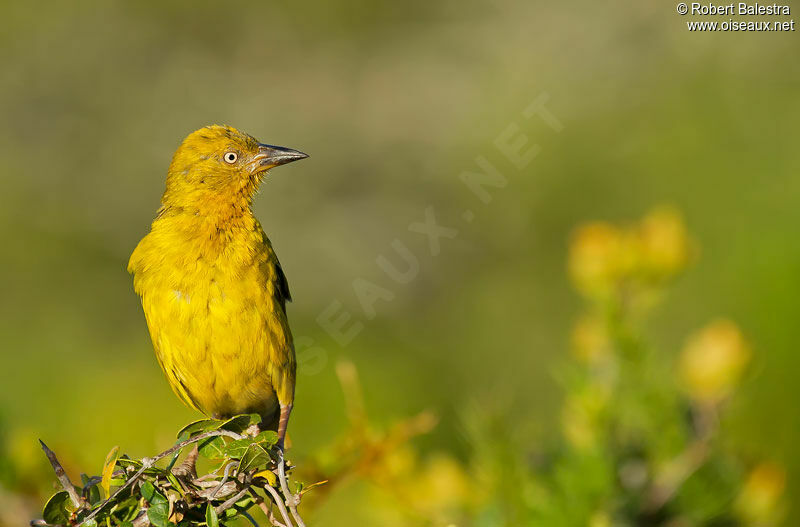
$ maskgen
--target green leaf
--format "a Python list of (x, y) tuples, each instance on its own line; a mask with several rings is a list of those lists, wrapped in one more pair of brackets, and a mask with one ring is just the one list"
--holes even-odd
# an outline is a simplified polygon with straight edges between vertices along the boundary
[(117, 462), (118, 465), (124, 468), (131, 467), (138, 469), (142, 467), (141, 461), (128, 458), (127, 456), (123, 456), (118, 459)]
[(222, 437), (216, 436), (218, 437), (212, 437), (199, 442), (198, 447), (199, 454), (210, 459), (222, 459), (225, 455), (225, 443)]
[(246, 414), (235, 416), (225, 421), (214, 419), (204, 419), (192, 422), (184, 427), (178, 432), (177, 436), (179, 440), (184, 440), (200, 433), (220, 429), (231, 431), (240, 434), (252, 425), (257, 424), (261, 422), (261, 417), (257, 414)]
[(159, 503), (150, 506), (147, 511), (148, 518), (153, 526), (158, 527), (169, 527), (169, 522), (168, 518), (169, 512), (169, 503)]
[(227, 444), (225, 448), (225, 455), (230, 458), (235, 459), (241, 459), (247, 450), (250, 445), (255, 442), (255, 438), (244, 438), (239, 440), (235, 440)]
[(247, 449), (242, 457), (238, 468), (238, 472), (245, 472), (259, 467), (265, 465), (271, 461), (269, 454), (263, 446), (257, 443), (252, 443)]
[(227, 457), (234, 459), (241, 459), (251, 444), (258, 443), (264, 448), (268, 450), (277, 443), (277, 434), (273, 431), (265, 431), (252, 438), (247, 437), (229, 442), (226, 446), (224, 452)]
[(141, 497), (137, 492), (136, 494), (126, 499), (119, 501), (110, 511), (113, 516), (123, 522), (133, 522), (140, 512), (140, 505)]
[(208, 527), (219, 527), (219, 523), (217, 514), (214, 508), (210, 502), (207, 505), (205, 516)]
[(184, 495), (185, 491), (183, 487), (179, 481), (173, 473), (168, 471), (166, 474), (168, 480), (174, 489), (182, 496)]
[(154, 527), (168, 527), (169, 523), (168, 519), (169, 513), (169, 503), (166, 497), (157, 490), (151, 482), (146, 481), (141, 484), (141, 494), (150, 505), (147, 511), (148, 518)]
[[(255, 499), (251, 496), (247, 496), (236, 502), (235, 503), (235, 507), (240, 507), (238, 508), (246, 509), (251, 505), (255, 503)], [(228, 510), (232, 510), (233, 508), (232, 509), (228, 509)]]
[(91, 505), (95, 505), (101, 501), (101, 497), (100, 490), (97, 486), (101, 479), (95, 476), (90, 478), (85, 474), (81, 474), (81, 478), (83, 487), (82, 494)]
[(148, 481), (144, 481), (141, 485), (141, 494), (147, 502), (152, 505), (156, 504), (169, 503), (166, 497), (158, 491), (152, 483)]
[(218, 428), (231, 431), (240, 434), (246, 430), (252, 425), (261, 423), (261, 417), (257, 414), (246, 414), (244, 415), (239, 415), (229, 419), (221, 424)]
[(49, 524), (55, 524), (68, 525), (70, 516), (70, 511), (67, 507), (73, 507), (67, 491), (60, 491), (53, 495), (46, 503), (43, 510), (43, 519)]
[(303, 486), (303, 485), (298, 483), (298, 488), (297, 493), (302, 495), (317, 487), (321, 486), (329, 482), (326, 480), (322, 480), (307, 486)]
[(271, 430), (267, 430), (257, 435), (255, 439), (260, 443), (262, 443), (267, 448), (271, 447), (277, 444), (278, 440), (278, 436), (277, 432)]
[[(180, 448), (172, 455), (170, 461), (167, 466), (166, 469), (167, 473), (170, 473), (174, 467), (181, 454), (184, 448)], [(176, 445), (181, 442), (180, 438), (176, 443)]]
[(103, 497), (107, 499), (110, 495), (110, 483), (115, 466), (120, 454), (119, 446), (116, 446), (111, 449), (106, 458), (102, 472), (101, 487), (103, 491)]
[(185, 426), (178, 432), (177, 437), (180, 440), (185, 440), (197, 434), (212, 430), (215, 430), (224, 422), (216, 419), (204, 419), (195, 421)]
[[(117, 461), (117, 465), (123, 468), (127, 469), (132, 467), (137, 471), (142, 468), (142, 464), (140, 460), (135, 460), (124, 457), (120, 457)], [(164, 471), (160, 468), (154, 466), (145, 470), (144, 473), (146, 475), (162, 475)]]
[[(88, 491), (85, 490), (87, 501), (93, 506), (99, 504), (103, 499), (100, 490), (97, 485), (93, 485), (87, 489)], [(124, 484), (124, 482), (116, 484), (120, 486)]]

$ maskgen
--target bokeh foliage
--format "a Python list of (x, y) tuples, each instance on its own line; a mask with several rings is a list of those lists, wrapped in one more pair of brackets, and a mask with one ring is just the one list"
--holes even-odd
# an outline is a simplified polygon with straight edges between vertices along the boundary
[[(667, 365), (676, 364), (686, 336), (721, 314), (735, 321), (753, 349), (749, 374), (727, 406), (724, 436), (750, 460), (771, 459), (788, 472), (787, 494), (795, 499), (798, 469), (797, 356), (796, 291), (800, 289), (798, 150), (796, 144), (798, 66), (794, 34), (689, 34), (672, 6), (646, 3), (438, 2), (391, 4), (360, 2), (261, 3), (87, 2), (41, 6), (13, 1), (2, 3), (0, 106), (4, 119), (0, 129), (0, 291), (0, 332), (4, 363), (0, 407), (2, 524), (34, 516), (53, 479), (35, 441), (41, 437), (58, 453), (73, 478), (99, 464), (113, 443), (137, 457), (169, 447), (180, 424), (197, 417), (175, 402), (153, 359), (141, 311), (124, 270), (127, 257), (154, 215), (170, 155), (185, 133), (210, 122), (228, 122), (264, 140), (309, 151), (313, 158), (273, 173), (256, 203), (257, 213), (280, 255), (296, 299), (289, 311), (294, 332), (322, 352), (301, 378), (291, 429), (295, 458), (308, 459), (348, 429), (334, 366), (343, 357), (358, 365), (369, 412), (381, 427), (430, 407), (441, 415), (441, 423), (396, 464), (402, 466), (431, 452), (447, 452), (442, 465), (463, 466), (471, 457), (474, 414), (499, 413), (492, 431), (510, 429), (514, 444), (539, 444), (561, 420), (561, 388), (553, 376), (580, 306), (564, 271), (565, 239), (586, 218), (630, 219), (661, 202), (675, 203), (692, 227), (699, 256), (645, 323), (649, 341)], [(352, 281), (360, 276), (390, 287), (374, 260), (400, 237), (420, 259), (421, 273), (367, 320), (352, 290)], [(539, 122), (519, 123), (543, 151), (527, 170), (515, 173), (493, 150), (492, 141), (543, 90), (566, 129), (555, 135)], [(480, 154), (489, 156), (510, 178), (485, 207), (457, 179)], [(336, 298), (366, 326), (356, 340), (341, 348), (316, 322), (317, 315)], [(432, 203), (440, 222), (460, 228), (458, 239), (442, 241), (442, 255), (430, 258), (425, 238), (406, 230)], [(358, 484), (323, 503), (315, 517), (334, 526), (365, 501)], [(467, 207), (477, 212), (470, 225), (459, 219)], [(776, 480), (766, 468), (753, 481)], [(799, 520), (790, 510), (787, 525)]]
[[(368, 417), (355, 366), (341, 362), (336, 369), (343, 389), (350, 426), (346, 434), (302, 463), (299, 471), (326, 485), (324, 494), (310, 504), (316, 509), (343, 489), (360, 483), (369, 485), (359, 508), (370, 523), (384, 525), (476, 525), (591, 526), (775, 526), (785, 515), (785, 469), (771, 460), (750, 460), (735, 448), (724, 432), (727, 413), (751, 361), (752, 351), (737, 325), (719, 318), (690, 335), (674, 365), (654, 350), (645, 335), (643, 323), (696, 252), (678, 211), (660, 206), (635, 224), (622, 227), (606, 222), (585, 223), (573, 233), (567, 266), (573, 282), (586, 301), (585, 313), (576, 324), (572, 336), (572, 358), (558, 374), (565, 391), (558, 433), (548, 434), (538, 446), (521, 441), (506, 417), (487, 413), (485, 408), (461, 418), (470, 438), (467, 460), (460, 460), (444, 449), (421, 451), (410, 439), (431, 431), (438, 420), (427, 412), (383, 430)], [(169, 467), (146, 469), (141, 462), (119, 457), (116, 447), (106, 460), (103, 477), (83, 478), (87, 510), (72, 513), (66, 491), (58, 492), (44, 508), (47, 523), (65, 525), (83, 520), (93, 507), (113, 525), (123, 525), (146, 513), (157, 527), (209, 523), (204, 511), (219, 509), (212, 522), (229, 523), (255, 505), (252, 495), (239, 496), (250, 487), (281, 490), (275, 479), (274, 432), (265, 432), (254, 437), (228, 439), (218, 436), (200, 442), (199, 454), (217, 461), (216, 469), (204, 476), (179, 480), (171, 469), (181, 451), (176, 452)], [(252, 423), (246, 415), (227, 422), (203, 420), (183, 428), (178, 441), (222, 428), (240, 433)], [(110, 484), (120, 485), (141, 476), (140, 482), (113, 494), (122, 497), (105, 505), (99, 487), (107, 497)]]

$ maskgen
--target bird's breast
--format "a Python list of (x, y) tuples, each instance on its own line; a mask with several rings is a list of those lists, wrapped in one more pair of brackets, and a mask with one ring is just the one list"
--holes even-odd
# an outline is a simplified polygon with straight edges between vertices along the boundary
[(274, 398), (275, 369), (287, 368), (293, 372), (294, 353), (278, 280), (282, 275), (271, 248), (260, 233), (229, 234), (222, 240), (166, 237), (155, 229), (137, 248), (131, 260), (135, 287), (140, 296), (159, 361), (176, 390), (184, 390), (195, 405), (209, 414), (240, 411)]

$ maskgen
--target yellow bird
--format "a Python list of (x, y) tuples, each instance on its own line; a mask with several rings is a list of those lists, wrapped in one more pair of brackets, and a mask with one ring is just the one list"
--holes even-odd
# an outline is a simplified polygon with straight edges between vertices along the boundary
[(217, 419), (244, 413), (259, 413), (262, 417), (262, 428), (277, 429), (282, 448), (294, 399), (296, 360), (285, 305), (291, 299), (286, 277), (267, 236), (251, 211), (252, 199), (269, 168), (309, 157), (296, 150), (264, 144), (232, 127), (214, 125), (202, 128), (189, 135), (175, 152), (167, 174), (166, 189), (151, 229), (135, 249), (127, 266), (142, 304), (157, 359), (175, 393), (189, 406)]

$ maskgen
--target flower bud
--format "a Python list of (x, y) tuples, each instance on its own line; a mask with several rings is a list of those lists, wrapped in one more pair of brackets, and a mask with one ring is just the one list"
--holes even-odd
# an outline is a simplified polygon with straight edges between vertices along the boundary
[(726, 398), (732, 391), (740, 379), (750, 358), (750, 351), (738, 327), (728, 320), (718, 320), (697, 332), (690, 337), (679, 359), (679, 369), (684, 385), (690, 396), (698, 402), (715, 404)]
[(610, 293), (621, 273), (621, 261), (622, 233), (613, 225), (602, 222), (592, 222), (578, 228), (573, 235), (570, 247), (568, 268), (570, 275), (578, 290), (589, 296), (604, 296)]
[(784, 491), (786, 478), (785, 469), (773, 463), (761, 463), (752, 470), (736, 501), (736, 510), (749, 522), (762, 522), (773, 518), (778, 507), (778, 503)]
[(661, 279), (671, 277), (683, 269), (688, 264), (690, 253), (690, 244), (688, 235), (680, 213), (675, 209), (668, 207), (659, 207), (646, 215), (641, 222), (639, 228), (639, 234), (643, 265), (649, 273), (656, 278)]

